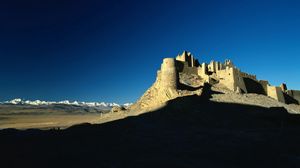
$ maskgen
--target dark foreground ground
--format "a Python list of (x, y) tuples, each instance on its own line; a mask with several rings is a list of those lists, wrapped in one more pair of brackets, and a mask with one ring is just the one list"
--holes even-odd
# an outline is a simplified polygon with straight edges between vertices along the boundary
[(201, 97), (192, 96), (173, 100), (163, 109), (138, 116), (99, 125), (84, 124), (75, 126), (65, 130), (50, 130), (46, 131), (34, 130), (19, 131), (11, 129), (0, 131), (0, 163), (2, 168), (13, 167), (132, 167), (250, 167), (300, 167), (300, 122), (299, 117), (288, 114), (284, 108), (266, 108), (236, 104), (218, 103), (209, 101), (210, 91)]

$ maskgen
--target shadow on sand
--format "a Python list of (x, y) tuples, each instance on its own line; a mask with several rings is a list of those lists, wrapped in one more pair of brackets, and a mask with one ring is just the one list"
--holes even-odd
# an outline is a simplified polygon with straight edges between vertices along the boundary
[(297, 167), (300, 162), (300, 121), (299, 117), (288, 114), (284, 108), (267, 108), (238, 104), (220, 103), (209, 101), (212, 92), (208, 86), (204, 86), (204, 95), (178, 98), (169, 102), (164, 108), (150, 113), (146, 113), (142, 115), (99, 125), (83, 124), (74, 126), (65, 130), (51, 130), (45, 131), (30, 129), (32, 130), (21, 131), (10, 129), (0, 131), (1, 163), (5, 167), (164, 167), (272, 167)]

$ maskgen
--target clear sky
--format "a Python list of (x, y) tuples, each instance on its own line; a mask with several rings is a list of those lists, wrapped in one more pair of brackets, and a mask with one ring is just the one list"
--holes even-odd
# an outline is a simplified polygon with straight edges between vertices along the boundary
[(300, 89), (300, 1), (287, 1), (239, 0), (235, 1), (227, 0), (215, 1), (211, 0), (203, 1), (151, 0), (147, 1), (133, 0), (120, 1), (116, 0), (42, 0), (0, 0), (0, 101), (6, 100), (18, 97), (26, 99), (59, 100), (100, 101), (123, 103), (135, 101), (155, 81), (156, 73), (164, 57), (174, 57), (185, 49), (191, 52), (202, 62), (208, 62), (212, 60), (223, 61), (230, 58), (242, 71), (255, 74), (258, 78), (268, 80), (274, 85), (278, 85), (282, 82), (286, 82), (289, 89)]

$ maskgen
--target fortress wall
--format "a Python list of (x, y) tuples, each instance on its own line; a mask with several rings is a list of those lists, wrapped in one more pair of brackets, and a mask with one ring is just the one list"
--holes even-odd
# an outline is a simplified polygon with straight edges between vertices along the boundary
[(217, 62), (215, 62), (216, 71), (219, 71), (220, 70), (219, 63)]
[(297, 100), (298, 100), (299, 104), (300, 102), (300, 91), (298, 90), (292, 90), (293, 92), (293, 98)]
[(242, 77), (244, 81), (244, 83), (248, 93), (253, 93), (267, 95), (267, 93), (265, 89), (262, 84), (258, 81), (251, 78), (243, 77)]
[(177, 56), (176, 59), (177, 61), (186, 62), (189, 68), (190, 67), (194, 67), (199, 65), (196, 64), (199, 64), (194, 58), (192, 54), (188, 52), (184, 51), (182, 54)]
[(216, 62), (212, 61), (211, 61), (209, 65), (208, 63), (208, 71), (212, 72), (216, 72)]
[(215, 62), (216, 72), (217, 72), (221, 70), (225, 68), (221, 65), (223, 64), (219, 62)]
[(233, 63), (231, 62), (233, 61), (226, 59), (228, 60), (225, 60), (224, 66), (227, 67), (234, 67)]
[(265, 80), (260, 80), (259, 82), (263, 88), (266, 95), (267, 95), (268, 92), (268, 88), (269, 82)]
[(178, 61), (186, 62), (185, 57), (178, 55), (176, 58), (177, 62)]
[(224, 69), (222, 69), (223, 67), (217, 62), (212, 61), (208, 66), (210, 72), (215, 72), (221, 83), (231, 90), (234, 91), (246, 93), (253, 93), (266, 94), (267, 92), (267, 85), (263, 86), (262, 85), (262, 84), (258, 82), (255, 75), (253, 75), (242, 72), (239, 69), (229, 66), (233, 64), (229, 61), (227, 61), (228, 66)]
[(256, 75), (253, 75), (239, 71), (239, 73), (240, 77), (254, 79), (252, 80), (257, 80)]
[(229, 89), (233, 91), (235, 90), (234, 79), (233, 73), (233, 69), (231, 68), (226, 68), (226, 69), (218, 71), (217, 75), (219, 79), (219, 82), (224, 85)]
[(298, 101), (299, 105), (300, 103), (300, 91), (298, 90), (289, 90), (288, 89), (287, 94), (293, 98)]
[(197, 73), (203, 80), (204, 78), (204, 81), (209, 83), (209, 75), (207, 73), (207, 64), (206, 63), (202, 63), (202, 65), (198, 67), (197, 68)]
[(248, 93), (248, 90), (245, 83), (244, 78), (239, 74), (241, 73), (238, 69), (234, 68), (230, 68), (233, 69), (233, 72), (232, 72), (234, 76), (235, 90), (233, 91), (238, 91), (238, 88), (241, 89), (242, 92), (247, 93)]
[(176, 68), (176, 62), (174, 58), (165, 58), (164, 60), (163, 58), (163, 63), (161, 65), (160, 77), (161, 79), (161, 86), (165, 88), (168, 88), (177, 89), (177, 88), (179, 81), (179, 75)]
[(235, 90), (236, 92), (238, 88), (241, 89), (242, 92), (244, 93), (248, 93), (248, 90), (245, 83), (244, 78), (243, 78), (239, 76), (237, 76), (235, 80), (236, 84), (236, 90)]
[(195, 63), (194, 58), (191, 54), (190, 57), (190, 66), (193, 67), (194, 67)]
[(198, 68), (196, 67), (190, 67), (188, 64), (188, 62), (181, 62), (181, 61), (176, 64), (180, 66), (177, 66), (177, 70), (180, 72), (190, 74), (198, 74)]
[(220, 69), (218, 70), (222, 70), (226, 68), (226, 66), (220, 62), (219, 61), (219, 65)]
[(199, 72), (197, 72), (200, 77), (201, 75), (201, 77), (205, 75), (206, 75), (205, 70), (206, 69), (201, 67), (203, 66), (197, 68), (197, 70)]
[(239, 74), (238, 70), (232, 67), (228, 67), (224, 70), (220, 70), (217, 72), (217, 76), (219, 79), (221, 84), (225, 85), (227, 88), (233, 91), (237, 91), (241, 90), (242, 92), (247, 93), (247, 89), (244, 82), (243, 78), (239, 76)]
[(198, 75), (201, 76), (206, 76), (207, 74), (207, 67), (206, 63), (202, 63), (201, 67), (198, 67)]
[(287, 85), (284, 83), (283, 82), (280, 86), (283, 92), (286, 92), (287, 90)]
[(256, 75), (252, 75), (247, 73), (242, 72), (238, 69), (235, 70), (237, 71), (239, 78), (243, 78), (243, 83), (240, 83), (240, 85), (244, 85), (247, 91), (247, 93), (253, 93), (262, 94), (266, 95), (267, 93), (267, 85), (263, 86), (262, 83), (261, 83), (257, 80)]
[(267, 91), (268, 91), (267, 94), (268, 96), (275, 99), (280, 102), (285, 103), (285, 101), (283, 93), (280, 87), (273, 86), (269, 86), (268, 84)]
[(185, 73), (192, 74), (199, 74), (196, 72), (199, 70), (195, 67), (188, 67), (186, 68), (185, 68), (183, 72)]

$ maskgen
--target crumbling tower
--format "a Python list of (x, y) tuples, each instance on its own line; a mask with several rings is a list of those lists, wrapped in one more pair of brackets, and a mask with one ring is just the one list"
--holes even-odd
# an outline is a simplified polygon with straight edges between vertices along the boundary
[(282, 83), (280, 86), (282, 91), (285, 92), (287, 92), (287, 87), (285, 83)]
[(178, 73), (176, 67), (176, 60), (173, 58), (165, 58), (164, 60), (163, 58), (163, 63), (161, 65), (161, 86), (165, 88), (177, 89), (177, 88), (179, 81)]
[(190, 52), (184, 51), (182, 54), (177, 56), (176, 59), (176, 60), (184, 62), (186, 62), (189, 67), (195, 67), (199, 65), (199, 61), (198, 63), (194, 58), (194, 57)]

